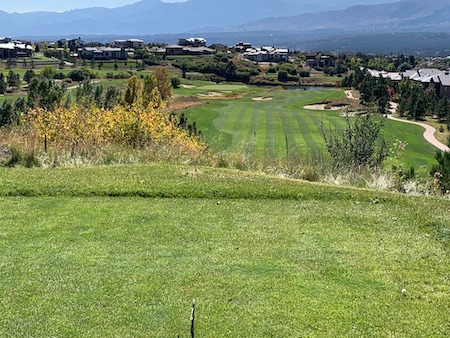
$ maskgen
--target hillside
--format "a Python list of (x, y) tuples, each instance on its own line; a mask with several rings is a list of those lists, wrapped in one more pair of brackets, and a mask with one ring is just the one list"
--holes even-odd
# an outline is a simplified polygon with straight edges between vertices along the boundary
[(186, 337), (189, 336), (191, 303), (196, 300), (195, 332), (197, 336), (270, 337), (292, 337), (301, 334), (308, 337), (391, 336), (444, 336), (448, 331), (448, 311), (450, 302), (448, 214), (449, 200), (384, 193), (368, 190), (334, 187), (272, 177), (265, 175), (202, 167), (153, 164), (149, 165), (61, 169), (0, 169), (0, 239), (2, 246), (0, 336)]

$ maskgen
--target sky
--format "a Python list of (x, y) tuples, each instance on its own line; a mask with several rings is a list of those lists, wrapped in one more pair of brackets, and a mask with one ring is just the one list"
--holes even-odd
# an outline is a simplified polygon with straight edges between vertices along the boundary
[[(16, 1), (2, 0), (0, 2), (0, 10), (11, 13), (14, 12), (21, 12), (19, 13), (37, 11), (54, 11), (61, 12), (77, 8), (100, 7), (114, 8), (117, 7), (138, 2), (140, 0), (75, 0), (77, 1), (69, 0), (20, 0)], [(187, 0), (161, 0), (164, 2), (178, 2), (185, 1)]]

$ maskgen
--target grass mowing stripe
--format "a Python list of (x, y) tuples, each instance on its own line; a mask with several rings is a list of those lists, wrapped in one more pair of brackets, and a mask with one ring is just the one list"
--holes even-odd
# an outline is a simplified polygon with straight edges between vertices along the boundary
[(242, 134), (248, 127), (248, 126), (245, 122), (250, 118), (246, 107), (242, 106), (238, 106), (233, 110), (231, 111), (230, 120), (230, 125), (232, 122), (232, 127), (233, 139), (232, 146), (230, 150), (234, 152), (237, 151), (241, 151), (245, 148), (246, 140)]
[(276, 155), (281, 158), (285, 158), (286, 154), (286, 135), (287, 135), (284, 131), (284, 127), (283, 114), (282, 116), (284, 109), (282, 108), (277, 108), (274, 111), (275, 124), (274, 124), (275, 146)]
[(274, 113), (271, 109), (267, 109), (269, 104), (265, 103), (265, 107), (266, 123), (266, 127), (265, 150), (265, 158), (270, 161), (275, 159), (276, 157), (276, 153), (275, 132), (276, 134), (275, 125), (275, 121)]
[(293, 127), (290, 115), (289, 113), (284, 110), (280, 112), (280, 117), (282, 122), (282, 126), (285, 138), (285, 143), (287, 138), (287, 145), (285, 145), (285, 147), (287, 146), (287, 156), (297, 153), (296, 152), (297, 145), (296, 140), (296, 136)]
[(316, 143), (316, 149), (321, 148), (323, 144), (323, 140), (322, 136), (320, 132), (320, 125), (315, 123), (319, 121), (315, 118), (315, 116), (316, 112), (305, 112), (304, 118), (303, 121), (310, 131), (310, 139), (315, 145)]
[(248, 151), (248, 155), (253, 157), (257, 156), (256, 151), (256, 142), (257, 134), (259, 127), (259, 118), (261, 114), (260, 109), (253, 109), (251, 115), (251, 120), (249, 126), (247, 137), (249, 145)]
[(305, 114), (298, 114), (296, 117), (296, 121), (300, 131), (304, 138), (307, 151), (307, 152), (311, 152), (315, 151), (316, 148), (317, 150), (317, 145), (312, 139), (311, 135), (312, 129), (310, 129), (309, 125), (306, 123), (307, 121)]
[(258, 159), (262, 159), (265, 157), (266, 147), (266, 134), (267, 116), (267, 112), (262, 109), (257, 111), (259, 116), (258, 120), (259, 122), (255, 143), (255, 154)]
[(302, 134), (300, 127), (300, 126), (297, 122), (297, 118), (301, 118), (302, 114), (298, 111), (290, 110), (289, 109), (288, 114), (290, 117), (290, 122), (293, 133), (292, 138), (294, 138), (296, 143), (295, 154), (299, 155), (301, 157), (306, 156), (309, 152), (309, 151), (306, 140), (306, 135)]

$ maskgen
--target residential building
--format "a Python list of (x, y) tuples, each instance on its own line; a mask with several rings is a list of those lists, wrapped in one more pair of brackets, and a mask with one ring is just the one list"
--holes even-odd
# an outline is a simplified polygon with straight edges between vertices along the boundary
[(331, 54), (319, 53), (308, 53), (305, 58), (306, 64), (311, 67), (322, 67), (320, 68), (329, 67), (334, 67), (336, 64), (336, 60), (335, 56)]
[(235, 45), (235, 49), (242, 52), (252, 48), (252, 44), (251, 43), (241, 42), (240, 42)]
[(408, 78), (414, 81), (422, 84), (425, 89), (429, 88), (435, 90), (436, 94), (440, 97), (450, 97), (450, 71), (446, 70), (442, 70), (431, 68), (423, 68), (425, 69), (408, 70), (404, 72), (390, 72), (380, 71), (368, 69), (369, 74), (374, 77), (378, 77), (389, 78), (393, 81), (400, 81), (406, 78)]
[(33, 49), (31, 45), (29, 44), (24, 43), (20, 41), (9, 41), (11, 42), (4, 43), (0, 43), (0, 58), (3, 59), (14, 58), (27, 57), (31, 57), (33, 53)]
[(106, 47), (102, 48), (96, 47), (83, 47), (80, 54), (82, 59), (93, 60), (127, 60), (128, 56), (127, 52), (121, 48), (116, 48)]
[(66, 44), (70, 51), (75, 52), (79, 49), (85, 46), (86, 44), (80, 37), (79, 38), (69, 39), (61, 39), (57, 41), (58, 48), (64, 48)]
[(113, 42), (114, 47), (118, 48), (129, 49), (142, 49), (145, 47), (145, 43), (143, 40), (137, 39), (129, 39), (125, 40), (114, 40), (114, 44)]
[(258, 62), (287, 62), (289, 59), (289, 49), (284, 48), (268, 47), (262, 47), (260, 48), (255, 48), (247, 49), (245, 53), (242, 54), (243, 58), (251, 61)]
[(180, 38), (178, 44), (178, 45), (182, 46), (199, 47), (206, 47), (206, 45), (207, 41), (203, 38)]
[(177, 45), (167, 45), (166, 47), (160, 48), (155, 51), (155, 54), (160, 55), (172, 56), (179, 55), (200, 55), (215, 54), (216, 50), (205, 47), (188, 47)]

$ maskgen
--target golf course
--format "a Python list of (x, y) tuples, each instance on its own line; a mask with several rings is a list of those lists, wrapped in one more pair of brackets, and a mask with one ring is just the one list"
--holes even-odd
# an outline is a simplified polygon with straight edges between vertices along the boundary
[[(58, 165), (27, 168), (23, 165), (0, 167), (0, 310), (0, 337), (337, 337), (445, 337), (450, 331), (450, 242), (449, 199), (444, 197), (404, 194), (297, 180), (261, 172), (241, 171), (192, 162), (156, 161), (103, 165)], [(342, 89), (293, 90), (185, 80), (174, 92), (173, 107), (181, 107), (190, 124), (194, 122), (213, 154), (240, 154), (266, 163), (284, 159), (327, 156), (320, 127), (342, 129), (346, 122), (341, 110), (349, 103)], [(399, 140), (406, 146), (397, 160), (426, 176), (436, 150), (422, 138), (422, 127), (385, 119), (385, 133), (388, 140)]]
[[(327, 128), (343, 129), (346, 122), (342, 114), (345, 108), (337, 110), (329, 109), (320, 110), (306, 109), (307, 106), (332, 100), (345, 100), (345, 94), (342, 89), (322, 88), (311, 90), (285, 90), (281, 88), (267, 89), (255, 87), (247, 87), (247, 93), (244, 97), (237, 99), (226, 99), (226, 95), (231, 95), (234, 86), (229, 85), (225, 88), (220, 85), (208, 85), (202, 90), (202, 84), (180, 90), (181, 95), (198, 95), (207, 92), (221, 94), (207, 104), (190, 108), (184, 111), (189, 121), (195, 121), (211, 148), (216, 151), (244, 153), (248, 156), (261, 160), (272, 161), (277, 158), (295, 157), (308, 158), (325, 153), (324, 142), (321, 132), (321, 123)], [(403, 163), (407, 166), (413, 166), (420, 171), (425, 171), (433, 160), (435, 149), (422, 138), (423, 128), (385, 119), (385, 130), (386, 138), (391, 141), (399, 140), (407, 144), (406, 149), (401, 153)], [(237, 93), (243, 93), (242, 85), (236, 87)]]

